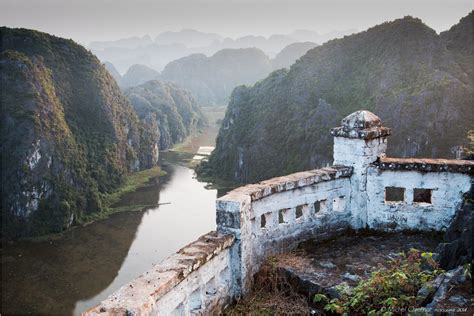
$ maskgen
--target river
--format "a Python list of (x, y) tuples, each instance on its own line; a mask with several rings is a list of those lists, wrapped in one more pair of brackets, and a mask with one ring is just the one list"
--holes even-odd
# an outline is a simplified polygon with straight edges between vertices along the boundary
[(143, 211), (117, 213), (106, 219), (84, 226), (77, 227), (56, 238), (46, 241), (3, 243), (2, 248), (2, 314), (45, 314), (78, 315), (83, 311), (94, 306), (113, 292), (163, 259), (203, 234), (215, 229), (215, 201), (218, 190), (206, 188), (206, 184), (195, 180), (194, 171), (186, 166), (176, 154), (162, 154), (162, 167), (168, 174), (154, 183), (122, 198), (124, 203), (139, 201), (149, 205), (151, 200), (157, 206)]

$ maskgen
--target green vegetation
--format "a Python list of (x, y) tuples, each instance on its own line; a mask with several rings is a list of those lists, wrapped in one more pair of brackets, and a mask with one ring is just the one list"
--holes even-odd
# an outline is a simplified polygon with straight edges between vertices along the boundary
[(129, 99), (140, 119), (150, 125), (155, 124), (159, 129), (160, 135), (159, 150), (169, 149), (173, 144), (180, 143), (189, 135), (193, 134), (206, 125), (206, 119), (190, 93), (177, 87), (176, 85), (156, 80), (152, 80), (137, 86), (126, 89), (124, 93)]
[(468, 26), (456, 27), (441, 36), (417, 19), (409, 17), (381, 24), (361, 33), (330, 41), (309, 51), (287, 70), (277, 70), (252, 87), (238, 87), (234, 90), (217, 139), (216, 149), (207, 163), (202, 165), (198, 170), (201, 175), (218, 177), (244, 183), (257, 181), (302, 170), (320, 167), (332, 162), (332, 137), (329, 132), (330, 128), (340, 125), (340, 120), (352, 112), (362, 109), (369, 110), (380, 116), (385, 126), (393, 128), (393, 134), (390, 138), (387, 154), (398, 156), (453, 157), (451, 150), (454, 146), (466, 144), (466, 134), (474, 120), (472, 97), (474, 91), (473, 64), (462, 62), (461, 55), (472, 59), (472, 50), (460, 48), (470, 47), (469, 41), (463, 42), (462, 38), (470, 36), (473, 17), (473, 12), (459, 23)]
[(155, 205), (143, 205), (141, 204), (122, 206), (116, 204), (128, 193), (134, 192), (140, 188), (147, 186), (151, 181), (159, 177), (166, 175), (166, 172), (162, 170), (157, 166), (152, 168), (132, 173), (128, 175), (120, 186), (114, 192), (105, 195), (103, 199), (104, 207), (103, 211), (99, 213), (94, 213), (81, 219), (81, 223), (85, 223), (105, 218), (114, 213), (126, 211), (136, 211), (144, 209), (146, 207), (150, 207)]
[(437, 264), (433, 259), (431, 253), (423, 253), (413, 248), (408, 254), (401, 253), (398, 258), (391, 260), (387, 269), (375, 271), (368, 279), (360, 281), (358, 285), (354, 288), (340, 289), (340, 298), (330, 299), (324, 294), (315, 294), (313, 302), (322, 306), (325, 311), (333, 314), (348, 315), (356, 314), (373, 315), (382, 315), (386, 316), (396, 314), (404, 314), (404, 311), (408, 311), (420, 306), (421, 301), (417, 300), (417, 294), (421, 287), (433, 279), (443, 271), (439, 268)]
[(128, 173), (156, 166), (158, 136), (156, 128), (150, 124), (142, 123), (108, 72), (95, 56), (73, 41), (59, 38), (35, 31), (2, 27), (0, 31), (2, 42), (0, 61), (1, 68), (0, 77), (2, 88), (1, 139), (2, 181), (2, 233), (7, 237), (37, 236), (53, 232), (59, 232), (96, 214), (106, 211), (106, 196), (118, 188)]

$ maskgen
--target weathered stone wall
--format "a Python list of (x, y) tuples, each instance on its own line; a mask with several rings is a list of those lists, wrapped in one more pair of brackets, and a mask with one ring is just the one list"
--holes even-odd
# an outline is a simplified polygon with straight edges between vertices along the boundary
[(270, 255), (290, 250), (303, 240), (311, 237), (323, 239), (334, 235), (350, 226), (350, 183), (349, 178), (352, 172), (352, 167), (333, 166), (333, 167), (297, 173), (288, 176), (271, 179), (260, 183), (241, 187), (218, 199), (217, 204), (217, 222), (218, 232), (235, 235), (237, 241), (234, 243), (233, 270), (239, 281), (242, 294), (246, 293), (250, 288), (253, 276), (258, 270), (264, 259)]
[[(307, 238), (324, 239), (334, 236), (348, 228), (358, 229), (367, 228), (378, 230), (445, 230), (451, 222), (463, 199), (463, 194), (471, 188), (474, 162), (468, 161), (433, 159), (402, 159), (385, 157), (387, 138), (391, 133), (390, 129), (382, 126), (380, 119), (369, 111), (358, 111), (342, 120), (342, 126), (331, 131), (335, 137), (334, 152), (334, 163), (332, 167), (296, 173), (237, 188), (216, 201), (217, 232), (207, 234), (182, 249), (138, 278), (123, 287), (84, 315), (166, 315), (219, 314), (226, 304), (250, 290), (253, 277), (267, 256), (290, 250)], [(388, 199), (387, 191), (393, 192)]]
[[(444, 231), (452, 221), (463, 200), (463, 194), (469, 191), (471, 184), (471, 176), (465, 173), (447, 172), (424, 172), (416, 170), (387, 170), (375, 165), (368, 168), (367, 181), (367, 192), (368, 196), (367, 211), (367, 228), (382, 230), (431, 230)], [(403, 201), (386, 201), (385, 196), (388, 187), (403, 188)], [(431, 202), (414, 202), (414, 195), (415, 189), (428, 189), (431, 193)]]
[(170, 315), (218, 314), (231, 299), (237, 295), (235, 283), (230, 269), (231, 263), (230, 248), (235, 238), (231, 235), (219, 235), (215, 232), (210, 232), (192, 243), (186, 246), (154, 267), (115, 292), (99, 305), (82, 315)]
[(387, 136), (371, 139), (361, 139), (337, 137), (334, 138), (334, 163), (339, 165), (350, 166), (354, 169), (351, 178), (351, 194), (350, 198), (351, 226), (356, 229), (364, 228), (367, 224), (367, 203), (368, 199), (367, 194), (367, 169), (371, 163), (375, 162), (380, 156), (385, 155), (387, 147)]

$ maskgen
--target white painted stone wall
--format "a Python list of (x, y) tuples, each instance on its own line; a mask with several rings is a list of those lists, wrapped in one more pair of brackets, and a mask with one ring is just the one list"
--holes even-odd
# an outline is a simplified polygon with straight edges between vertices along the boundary
[(161, 298), (157, 303), (149, 312), (153, 315), (172, 315), (176, 316), (187, 315), (192, 315), (201, 313), (210, 314), (218, 314), (224, 306), (228, 304), (235, 293), (232, 292), (232, 278), (230, 268), (230, 250), (226, 249), (217, 256), (207, 262), (199, 269), (189, 275), (180, 283)]
[(341, 137), (334, 137), (334, 164), (353, 167), (353, 174), (351, 177), (351, 197), (350, 195), (351, 224), (353, 228), (358, 229), (366, 227), (367, 211), (367, 201), (368, 199), (366, 185), (367, 187), (367, 169), (371, 163), (375, 162), (379, 156), (384, 156), (387, 148), (387, 137), (382, 137), (368, 140), (362, 139), (357, 139)]
[(234, 234), (236, 238), (232, 268), (240, 283), (241, 293), (245, 294), (250, 289), (253, 277), (267, 256), (290, 250), (303, 240), (311, 238), (319, 238), (324, 239), (335, 235), (339, 232), (350, 227), (350, 181), (351, 167), (332, 167), (293, 174), (285, 177), (271, 179), (255, 185), (250, 185), (237, 189), (218, 199), (217, 204), (217, 223), (219, 233)]
[(83, 313), (88, 316), (109, 316), (152, 315), (212, 315), (219, 314), (226, 305), (230, 303), (232, 299), (238, 295), (235, 279), (231, 270), (231, 246), (234, 241), (233, 235), (219, 235), (215, 232), (210, 232), (178, 251), (115, 292), (97, 306)]
[[(470, 175), (462, 173), (440, 172), (400, 171), (381, 170), (376, 167), (369, 167), (367, 178), (367, 193), (368, 197), (367, 210), (367, 228), (382, 230), (431, 230), (444, 231), (449, 225), (463, 200), (463, 194), (469, 191), (472, 179)], [(385, 202), (385, 187), (398, 187), (405, 188), (404, 202)], [(432, 189), (431, 204), (413, 202), (413, 193), (415, 188)]]
[[(247, 256), (250, 261), (249, 266), (253, 268), (252, 274), (257, 272), (260, 265), (266, 257), (293, 249), (303, 240), (311, 238), (317, 238), (319, 233), (327, 237), (328, 232), (340, 228), (344, 229), (350, 227), (350, 182), (348, 178), (343, 178), (325, 182), (322, 182), (309, 186), (268, 196), (253, 203), (250, 219), (251, 231), (250, 248)], [(266, 224), (262, 228), (262, 221)]]
[[(85, 315), (210, 315), (219, 314), (224, 306), (232, 300), (246, 294), (251, 288), (253, 277), (267, 256), (290, 250), (302, 241), (309, 238), (324, 239), (334, 236), (348, 228), (358, 229), (367, 228), (386, 231), (413, 230), (445, 230), (452, 220), (463, 199), (462, 195), (471, 188), (474, 162), (433, 159), (408, 159), (386, 158), (387, 136), (391, 133), (389, 129), (382, 126), (379, 118), (367, 111), (359, 111), (343, 119), (342, 127), (331, 130), (335, 137), (334, 150), (334, 163), (332, 167), (296, 173), (237, 188), (216, 201), (217, 230), (201, 237), (113, 294), (98, 306), (85, 313)], [(405, 188), (403, 202), (385, 202), (385, 190), (388, 186)], [(431, 203), (413, 203), (413, 192), (415, 188), (432, 190)]]

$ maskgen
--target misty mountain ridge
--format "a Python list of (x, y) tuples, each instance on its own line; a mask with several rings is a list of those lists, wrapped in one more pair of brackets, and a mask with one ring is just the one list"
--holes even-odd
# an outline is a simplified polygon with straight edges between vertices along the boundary
[(127, 69), (134, 64), (144, 64), (158, 71), (162, 70), (164, 66), (173, 60), (193, 54), (200, 53), (210, 56), (220, 50), (228, 48), (258, 48), (265, 52), (268, 56), (273, 57), (286, 46), (296, 42), (312, 42), (320, 44), (332, 39), (354, 33), (354, 29), (339, 31), (333, 31), (322, 34), (309, 30), (296, 30), (288, 34), (275, 34), (268, 37), (253, 35), (242, 36), (235, 39), (214, 33), (206, 33), (190, 29), (186, 29), (176, 32), (164, 32), (160, 34), (152, 41), (150, 36), (134, 37), (113, 41), (91, 42), (88, 47), (102, 60), (112, 62), (120, 73), (124, 74)]
[(218, 42), (223, 40), (223, 37), (221, 35), (214, 33), (206, 33), (202, 32), (192, 29), (185, 29), (176, 32), (172, 31), (169, 31), (161, 33), (155, 38), (154, 43), (161, 45), (166, 45), (181, 44), (189, 48), (200, 47), (204, 47), (212, 45), (216, 41)]
[(267, 76), (273, 70), (288, 67), (309, 50), (317, 45), (311, 42), (289, 44), (274, 59), (270, 59), (264, 52), (256, 48), (238, 49), (223, 49), (208, 57), (203, 54), (193, 54), (170, 62), (160, 74), (146, 65), (132, 65), (123, 77), (118, 74), (114, 66), (110, 62), (105, 63), (106, 67), (111, 70), (112, 75), (123, 89), (140, 85), (150, 80), (157, 79), (174, 83), (180, 87), (189, 91), (193, 94), (200, 106), (227, 106), (232, 89), (240, 85), (251, 85)]
[(135, 64), (130, 67), (124, 75), (124, 76), (120, 78), (120, 86), (124, 88), (134, 86), (136, 86), (151, 80), (156, 79), (160, 76), (159, 72), (151, 68), (144, 65), (139, 64)]
[(420, 20), (412, 17), (407, 17), (378, 25), (363, 32), (330, 41), (309, 51), (287, 70), (277, 70), (251, 87), (240, 86), (234, 90), (217, 141), (217, 145), (207, 164), (202, 165), (200, 173), (239, 182), (252, 182), (298, 171), (324, 166), (332, 161), (332, 137), (329, 132), (330, 128), (339, 126), (341, 119), (352, 112), (362, 109), (369, 110), (380, 116), (385, 125), (393, 129), (393, 135), (389, 138), (388, 155), (424, 157), (453, 157), (453, 147), (468, 144), (467, 133), (474, 121), (473, 94), (472, 32), (473, 16), (472, 12), (455, 26), (439, 35)]

